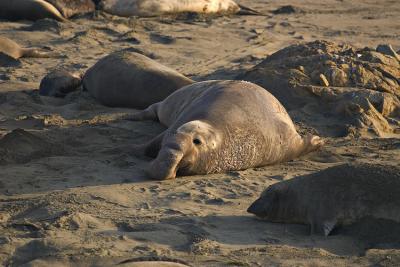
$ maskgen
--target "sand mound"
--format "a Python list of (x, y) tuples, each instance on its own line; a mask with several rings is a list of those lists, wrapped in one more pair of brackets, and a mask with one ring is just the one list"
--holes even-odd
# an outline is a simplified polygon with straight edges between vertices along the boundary
[(4, 136), (0, 141), (0, 164), (19, 163), (25, 163), (35, 159), (51, 155), (56, 151), (56, 147), (52, 144), (44, 139), (26, 131), (21, 129), (16, 129), (9, 133)]
[[(293, 113), (308, 124), (331, 135), (345, 135), (351, 132), (366, 133), (381, 136), (398, 132), (399, 128), (400, 106), (400, 62), (393, 56), (387, 55), (368, 48), (358, 50), (348, 45), (339, 45), (325, 41), (316, 41), (309, 43), (289, 46), (273, 54), (251, 70), (240, 77), (242, 79), (252, 81), (266, 88), (278, 98)], [(318, 120), (312, 119), (307, 115), (322, 115)], [(340, 130), (330, 131), (328, 127), (339, 126)], [(303, 110), (297, 113), (292, 110)]]
[(51, 32), (60, 33), (65, 27), (62, 23), (52, 19), (47, 18), (38, 20), (27, 26), (22, 26), (19, 30), (26, 31), (40, 31), (44, 32), (48, 31)]

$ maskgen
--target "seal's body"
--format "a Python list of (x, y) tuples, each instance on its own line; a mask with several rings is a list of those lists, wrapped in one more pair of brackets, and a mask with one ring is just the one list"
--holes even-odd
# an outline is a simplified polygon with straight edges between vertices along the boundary
[(319, 172), (277, 183), (267, 188), (257, 200), (248, 208), (248, 212), (252, 213), (270, 222), (292, 223), (307, 224), (311, 226), (311, 231), (328, 235), (337, 226), (347, 226), (368, 218), (370, 219), (391, 221), (400, 225), (400, 168), (392, 166), (385, 167), (380, 165), (355, 163), (336, 166)]
[(323, 142), (319, 137), (313, 136), (302, 137), (298, 134), (292, 121), (284, 108), (277, 99), (264, 89), (252, 83), (241, 81), (208, 81), (197, 83), (181, 88), (161, 102), (153, 105), (141, 112), (133, 115), (130, 119), (137, 120), (149, 119), (158, 120), (169, 128), (145, 146), (145, 154), (157, 156), (148, 169), (149, 176), (156, 179), (166, 179), (175, 178), (176, 174), (183, 175), (208, 174), (268, 165), (289, 160), (319, 148)]
[(91, 95), (104, 105), (114, 107), (127, 107), (139, 109), (147, 108), (150, 105), (163, 100), (172, 93), (183, 86), (193, 83), (192, 80), (177, 72), (141, 54), (125, 50), (110, 54), (100, 60), (85, 73), (83, 80), (83, 86)]
[(257, 12), (245, 7), (243, 7), (237, 4), (232, 0), (103, 0), (101, 3), (102, 9), (108, 13), (120, 16), (137, 16), (146, 17), (157, 16), (165, 14), (174, 14), (186, 12), (211, 14), (213, 13), (234, 14), (240, 12), (241, 9), (245, 10), (250, 14), (256, 14)]
[(14, 21), (19, 20), (33, 20), (33, 21), (46, 18), (50, 18), (55, 19), (59, 21), (64, 21), (66, 20), (57, 8), (56, 8), (51, 4), (46, 1), (42, 0), (0, 0), (0, 19), (5, 19)]

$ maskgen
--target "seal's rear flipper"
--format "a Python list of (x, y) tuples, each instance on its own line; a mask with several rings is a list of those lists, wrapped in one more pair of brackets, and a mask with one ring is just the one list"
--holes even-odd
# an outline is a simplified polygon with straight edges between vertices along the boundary
[(321, 137), (309, 134), (307, 134), (303, 139), (303, 147), (301, 153), (300, 151), (300, 156), (304, 155), (311, 152), (320, 149), (323, 145), (324, 147), (325, 142)]
[(158, 117), (157, 112), (158, 103), (154, 103), (156, 104), (153, 104), (144, 110), (141, 111), (136, 113), (127, 115), (123, 117), (123, 119), (128, 120), (134, 121), (138, 121), (149, 120), (158, 121)]
[(27, 49), (23, 49), (23, 57), (42, 58), (65, 58), (66, 56), (62, 54), (56, 52), (50, 51), (46, 51), (38, 49), (26, 48)]
[(336, 226), (337, 222), (336, 218), (331, 220), (326, 220), (321, 223), (320, 222), (312, 223), (310, 225), (310, 235), (317, 234), (324, 234), (325, 237), (327, 237), (332, 231)]
[(323, 222), (322, 227), (323, 232), (326, 237), (327, 237), (336, 226), (337, 220), (335, 219), (327, 221), (325, 221)]
[(261, 16), (265, 15), (257, 11), (247, 7), (239, 4), (240, 9), (238, 13), (236, 14), (241, 15), (255, 15)]

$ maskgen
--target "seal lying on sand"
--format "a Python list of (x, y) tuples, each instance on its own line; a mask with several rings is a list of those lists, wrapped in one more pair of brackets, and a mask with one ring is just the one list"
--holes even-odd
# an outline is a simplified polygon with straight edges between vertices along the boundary
[(56, 8), (51, 4), (43, 0), (0, 0), (0, 19), (15, 20), (35, 20), (47, 18), (51, 18), (60, 21), (67, 21), (62, 15), (57, 8)]
[(121, 265), (121, 266), (128, 267), (188, 267), (188, 265), (185, 265), (180, 263), (161, 261), (143, 261), (139, 262), (134, 262)]
[(141, 54), (127, 50), (117, 52), (113, 53), (103, 58), (87, 71), (83, 79), (83, 87), (95, 98), (104, 105), (114, 107), (127, 107), (139, 109), (147, 108), (150, 105), (163, 100), (169, 95), (178, 89), (193, 82), (192, 80), (177, 72)]
[(95, 10), (95, 4), (90, 0), (0, 0), (0, 19), (15, 20), (33, 20), (33, 21), (46, 18), (51, 18), (60, 21), (68, 21), (65, 19), (74, 15), (92, 12)]
[(147, 172), (150, 177), (156, 179), (172, 179), (178, 175), (189, 175), (215, 173), (234, 170), (241, 170), (253, 167), (268, 165), (292, 159), (317, 149), (324, 143), (318, 136), (308, 136), (303, 138), (298, 134), (292, 121), (284, 108), (277, 99), (264, 89), (252, 83), (241, 81), (206, 81), (197, 83), (184, 87), (172, 94), (163, 101), (152, 105), (144, 111), (131, 115), (129, 119), (136, 120), (158, 120), (169, 128), (143, 147), (146, 155), (158, 157), (150, 164)]
[(70, 72), (66, 70), (61, 69), (59, 70), (55, 70), (47, 74), (41, 81), (39, 88), (39, 94), (45, 96), (61, 97), (65, 97), (69, 93), (74, 91), (78, 89), (82, 82), (81, 75), (77, 73)]
[(0, 53), (3, 53), (15, 59), (17, 59), (23, 57), (31, 57), (42, 58), (57, 57), (61, 56), (61, 55), (55, 52), (47, 51), (42, 51), (37, 49), (31, 48), (23, 48), (18, 44), (12, 40), (5, 37), (0, 37)]
[(232, 14), (237, 14), (235, 13), (254, 15), (259, 14), (258, 12), (246, 7), (239, 5), (232, 0), (102, 0), (100, 5), (103, 10), (111, 14), (121, 16), (137, 16), (146, 17), (157, 16), (165, 14), (173, 14), (187, 12), (211, 14), (213, 13)]
[(346, 164), (337, 166), (309, 175), (274, 184), (265, 190), (260, 197), (248, 208), (248, 212), (252, 213), (271, 222), (310, 224), (312, 233), (317, 232), (327, 235), (337, 226), (353, 224), (366, 218), (381, 219), (391, 221), (399, 225), (400, 221), (400, 168), (392, 166), (385, 166), (370, 164)]

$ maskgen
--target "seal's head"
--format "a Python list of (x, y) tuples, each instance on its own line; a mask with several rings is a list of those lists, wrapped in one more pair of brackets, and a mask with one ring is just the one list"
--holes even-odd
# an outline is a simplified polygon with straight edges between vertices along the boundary
[(216, 164), (209, 164), (221, 143), (221, 134), (205, 121), (195, 120), (184, 124), (178, 128), (174, 134), (167, 136), (157, 157), (150, 165), (147, 172), (151, 178), (163, 180), (175, 178), (177, 173), (181, 175), (197, 174), (202, 173), (207, 173), (208, 166), (212, 166)]
[(260, 198), (255, 201), (251, 205), (246, 211), (253, 214), (263, 219), (273, 222), (278, 222), (289, 221), (295, 223), (297, 222), (301, 212), (305, 212), (298, 206), (300, 206), (300, 202), (296, 194), (292, 190), (289, 182), (285, 181), (280, 183), (275, 184), (269, 187), (261, 194)]

